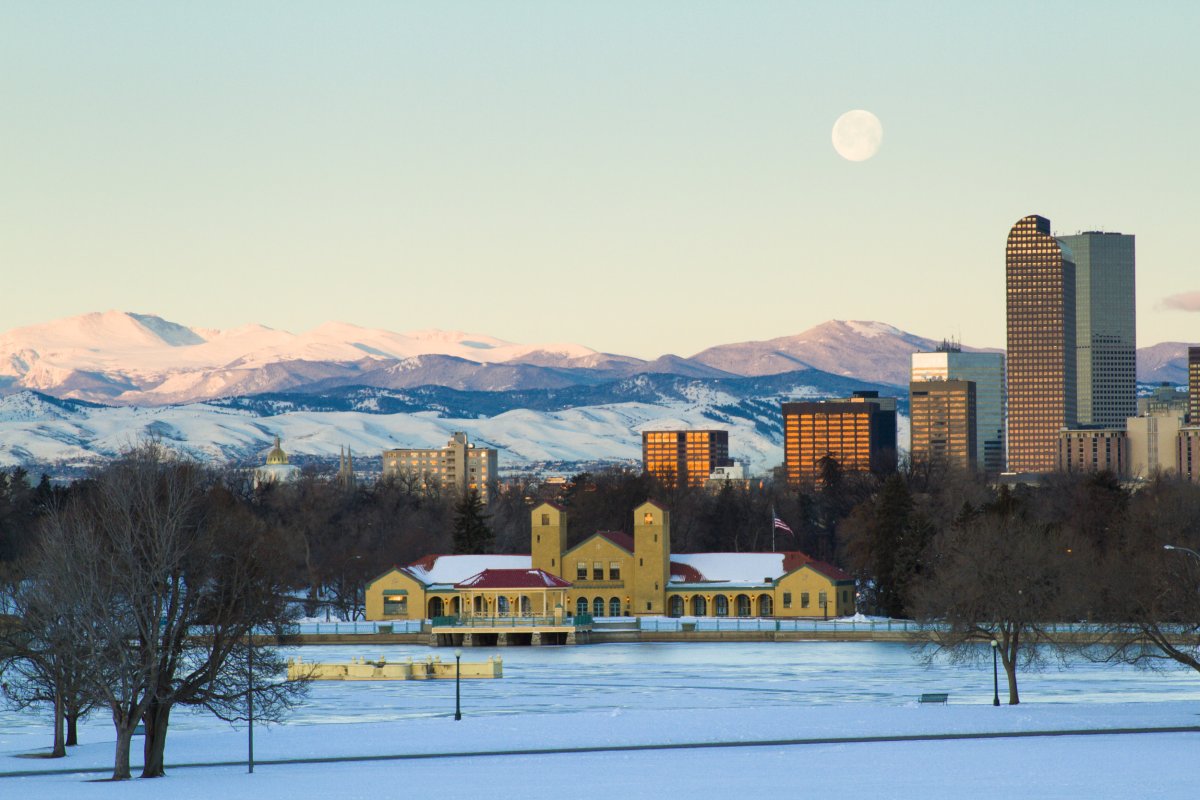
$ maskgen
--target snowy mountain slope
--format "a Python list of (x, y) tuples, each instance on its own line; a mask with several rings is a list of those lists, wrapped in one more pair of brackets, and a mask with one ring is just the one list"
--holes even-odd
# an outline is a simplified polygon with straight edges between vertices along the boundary
[(275, 434), (282, 436), (290, 453), (332, 458), (344, 444), (370, 456), (394, 446), (440, 446), (456, 430), (467, 431), (475, 442), (502, 448), (501, 462), (509, 469), (540, 461), (640, 460), (640, 432), (646, 428), (716, 427), (730, 431), (732, 457), (748, 462), (755, 471), (766, 471), (780, 462), (782, 438), (780, 404), (785, 399), (844, 395), (855, 387), (888, 391), (888, 386), (866, 384), (811, 369), (788, 374), (743, 378), (696, 379), (670, 375), (640, 375), (599, 385), (504, 392), (464, 391), (436, 385), (397, 390), (368, 387), (336, 387), (324, 393), (267, 393), (204, 403), (152, 407), (108, 406), (61, 400), (27, 391), (0, 398), (0, 465), (79, 467), (109, 458), (146, 437), (155, 437), (198, 458), (220, 462), (256, 460), (265, 452)]
[(863, 380), (899, 386), (908, 384), (911, 353), (933, 350), (940, 342), (903, 331), (882, 322), (830, 320), (795, 336), (717, 346), (693, 355), (690, 360), (745, 375), (762, 375), (810, 367), (835, 374), (852, 376)]
[(1175, 385), (1187, 385), (1188, 353), (1188, 344), (1181, 342), (1164, 342), (1137, 350), (1137, 376), (1139, 381), (1147, 383), (1156, 383), (1165, 382)]
[[(253, 460), (263, 457), (278, 434), (289, 453), (302, 456), (334, 457), (348, 444), (355, 452), (375, 456), (386, 448), (442, 446), (454, 431), (466, 431), (474, 443), (501, 448), (501, 463), (506, 470), (539, 461), (638, 461), (641, 455), (640, 429), (658, 425), (713, 426), (703, 407), (684, 404), (668, 407), (643, 403), (625, 403), (545, 412), (517, 409), (489, 418), (469, 419), (439, 416), (431, 412), (386, 415), (357, 412), (292, 411), (264, 417), (247, 410), (200, 404), (151, 408), (114, 407), (98, 408), (83, 407), (48, 418), (19, 418), (18, 414), (0, 416), (0, 466), (37, 465), (76, 467), (100, 462), (150, 436), (197, 458), (219, 462)], [(734, 420), (722, 426), (731, 430), (734, 454), (765, 470), (782, 459), (779, 444), (759, 431), (752, 420)], [(18, 395), (28, 404), (30, 395)]]

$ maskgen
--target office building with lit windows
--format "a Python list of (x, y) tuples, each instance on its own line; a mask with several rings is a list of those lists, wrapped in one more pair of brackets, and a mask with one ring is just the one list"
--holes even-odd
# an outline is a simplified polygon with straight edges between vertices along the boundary
[(471, 490), (477, 491), (482, 501), (487, 504), (492, 484), (498, 479), (498, 451), (493, 448), (481, 448), (469, 443), (466, 433), (455, 432), (445, 447), (432, 449), (396, 449), (382, 451), (383, 478), (417, 480), (430, 483), (443, 490), (463, 494)]
[(1108, 471), (1122, 479), (1129, 475), (1128, 444), (1127, 433), (1124, 428), (1105, 428), (1096, 426), (1087, 428), (1061, 429), (1058, 439), (1057, 466), (1061, 472), (1082, 473)]
[(975, 384), (975, 417), (976, 467), (994, 476), (1005, 471), (1005, 356), (1001, 353), (979, 352), (963, 352), (953, 345), (947, 344), (934, 352), (913, 354), (911, 358), (911, 382), (936, 381), (969, 381)]
[(1020, 473), (1045, 473), (1056, 469), (1060, 430), (1076, 424), (1077, 389), (1076, 374), (1075, 264), (1070, 249), (1051, 234), (1050, 221), (1032, 214), (1019, 220), (1009, 232), (1006, 247), (1007, 385), (1008, 471)]
[(843, 471), (852, 471), (883, 473), (894, 471), (897, 465), (896, 398), (881, 398), (876, 391), (855, 392), (851, 398), (808, 402), (789, 402), (783, 404), (785, 469), (788, 483), (795, 485), (819, 480), (824, 459), (833, 458)]
[(1123, 427), (1126, 419), (1136, 415), (1135, 245), (1134, 235), (1094, 232), (1058, 237), (1058, 242), (1071, 252), (1075, 266), (1075, 295), (1076, 423), (1081, 426)]
[(977, 468), (976, 417), (976, 385), (973, 381), (951, 380), (932, 380), (910, 382), (911, 457), (914, 464), (926, 463), (966, 471), (973, 471)]
[(730, 466), (728, 432), (723, 430), (649, 430), (642, 433), (643, 465), (646, 472), (667, 486), (703, 487), (716, 467)]

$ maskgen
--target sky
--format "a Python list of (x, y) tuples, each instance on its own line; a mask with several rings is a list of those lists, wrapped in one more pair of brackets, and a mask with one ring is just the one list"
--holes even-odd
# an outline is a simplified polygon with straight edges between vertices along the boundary
[[(1004, 346), (1004, 241), (1013, 222), (1030, 212), (1047, 216), (1058, 234), (1099, 229), (1137, 235), (1138, 344), (1200, 340), (1200, 278), (1193, 230), (1199, 214), (1200, 4), (1074, 3), (512, 2), (104, 2), (11, 2), (0, 5), (0, 265), (0, 330), (110, 308), (157, 314), (189, 326), (224, 328), (255, 322), (300, 333), (330, 319), (400, 331), (434, 328), (479, 332), (519, 342), (569, 341), (632, 356), (691, 355), (714, 344), (793, 335), (827, 319), (881, 320), (918, 334), (981, 346)], [(834, 120), (852, 108), (872, 111), (884, 125), (876, 157), (855, 164), (838, 157), (829, 139)]]

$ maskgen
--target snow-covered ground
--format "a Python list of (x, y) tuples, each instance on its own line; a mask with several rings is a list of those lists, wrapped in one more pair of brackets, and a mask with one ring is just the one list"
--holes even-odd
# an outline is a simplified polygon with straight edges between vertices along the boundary
[[(1153, 674), (1122, 667), (1081, 664), (1022, 675), (1022, 706), (993, 708), (991, 665), (918, 664), (909, 646), (891, 644), (801, 642), (749, 644), (652, 644), (467, 650), (465, 660), (504, 656), (504, 679), (463, 682), (464, 720), (453, 721), (454, 684), (439, 682), (315, 683), (308, 701), (283, 724), (256, 730), (255, 753), (260, 760), (386, 754), (457, 753), (536, 748), (777, 741), (804, 738), (1129, 728), (1200, 725), (1200, 677), (1183, 670)], [(377, 797), (391, 792), (454, 797), (660, 797), (666, 794), (712, 797), (783, 790), (794, 796), (813, 796), (823, 791), (891, 797), (1157, 797), (1190, 796), (1198, 732), (1042, 738), (822, 744), (413, 760), (342, 764), (260, 766), (253, 777), (234, 767), (175, 769), (167, 779), (122, 786), (93, 782), (97, 774), (0, 778), (0, 797), (135, 797), (166, 793), (179, 800), (206, 797)], [(81, 744), (62, 762), (16, 757), (47, 745), (44, 718), (0, 712), (0, 771), (105, 767), (111, 756), (112, 728), (99, 717), (84, 724)], [(167, 762), (235, 761), (245, 757), (246, 732), (198, 715), (177, 712), (172, 721)], [(302, 647), (295, 651), (307, 660), (344, 661), (354, 656), (452, 659), (451, 651), (416, 647)], [(914, 698), (923, 691), (949, 691), (949, 706), (917, 706)]]

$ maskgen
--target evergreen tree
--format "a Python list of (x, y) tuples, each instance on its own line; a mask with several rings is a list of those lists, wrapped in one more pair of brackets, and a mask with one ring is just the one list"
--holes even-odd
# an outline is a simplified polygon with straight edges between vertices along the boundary
[(462, 496), (455, 508), (455, 517), (453, 529), (453, 545), (455, 554), (482, 554), (490, 552), (493, 544), (493, 533), (487, 522), (490, 516), (485, 513), (483, 504), (477, 490), (470, 490)]

